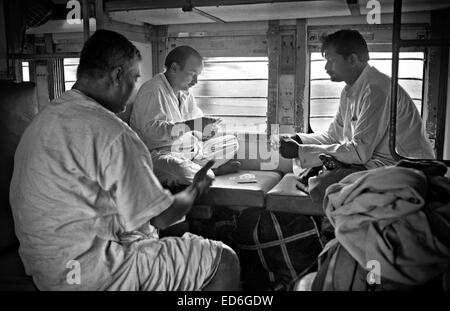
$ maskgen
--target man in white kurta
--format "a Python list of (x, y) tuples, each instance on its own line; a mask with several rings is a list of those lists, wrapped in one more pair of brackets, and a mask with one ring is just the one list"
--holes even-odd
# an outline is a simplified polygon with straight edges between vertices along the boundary
[[(166, 223), (181, 217), (188, 211), (195, 197), (195, 191), (202, 191), (205, 173), (196, 177), (193, 188), (174, 195), (163, 189), (152, 171), (152, 161), (147, 148), (134, 131), (113, 113), (122, 111), (134, 88), (134, 84), (139, 75), (139, 52), (125, 37), (110, 31), (98, 30), (87, 42), (82, 52), (75, 85), (38, 114), (23, 134), (15, 155), (15, 164), (10, 190), (10, 198), (16, 233), (20, 243), (19, 252), (26, 270), (40, 290), (201, 290), (215, 280), (228, 248), (220, 242), (212, 241), (187, 233), (181, 237), (158, 238), (158, 228), (164, 228)], [(116, 55), (128, 55), (128, 59), (118, 59)], [(225, 278), (222, 272), (220, 283)]]
[[(176, 48), (169, 53), (166, 60), (166, 72), (158, 74), (142, 85), (135, 99), (130, 119), (130, 126), (137, 132), (151, 152), (156, 175), (163, 184), (170, 186), (174, 186), (190, 184), (196, 172), (209, 160), (216, 160), (213, 169), (217, 174), (232, 172), (238, 170), (239, 162), (232, 161), (238, 149), (238, 142), (236, 137), (232, 135), (226, 135), (220, 136), (211, 134), (216, 128), (217, 119), (205, 117), (202, 111), (197, 105), (193, 96), (188, 89), (197, 83), (197, 78), (203, 67), (201, 57), (195, 50), (186, 46)], [(209, 174), (213, 177), (214, 173), (210, 170)], [(185, 49), (187, 53), (178, 53)], [(178, 57), (172, 57), (178, 54)], [(194, 121), (189, 123), (185, 121)]]
[[(350, 168), (339, 169), (322, 176), (309, 178), (309, 190), (313, 201), (321, 201), (327, 187), (331, 184), (337, 182), (345, 176), (358, 170), (396, 164), (390, 152), (389, 145), (390, 97), (390, 78), (368, 64), (369, 56), (367, 44), (359, 32), (352, 30), (342, 30), (326, 37), (322, 46), (322, 51), (327, 61), (325, 69), (330, 76), (331, 80), (336, 82), (345, 81), (346, 85), (341, 94), (339, 107), (334, 119), (326, 132), (314, 134), (298, 133), (294, 136), (281, 138), (280, 151), (282, 156), (296, 159), (302, 168), (308, 168), (323, 165), (319, 155), (324, 153), (345, 164), (354, 166)], [(399, 86), (397, 106), (397, 127), (396, 146), (399, 153), (404, 156), (426, 159), (431, 159), (435, 158), (432, 146), (426, 134), (424, 126), (419, 113), (412, 100), (402, 87)]]
[[(376, 69), (367, 64), (354, 84), (345, 86), (341, 94), (338, 111), (328, 130), (323, 133), (313, 134), (297, 133), (302, 142), (298, 148), (298, 157), (302, 167), (310, 167), (322, 165), (318, 155), (323, 152), (333, 156), (339, 161), (350, 164), (363, 164), (367, 169), (396, 164), (389, 150), (390, 91), (390, 78)], [(400, 155), (416, 158), (429, 159), (434, 159), (433, 148), (427, 136), (419, 113), (411, 98), (401, 86), (399, 89), (397, 107), (397, 125), (396, 148)]]

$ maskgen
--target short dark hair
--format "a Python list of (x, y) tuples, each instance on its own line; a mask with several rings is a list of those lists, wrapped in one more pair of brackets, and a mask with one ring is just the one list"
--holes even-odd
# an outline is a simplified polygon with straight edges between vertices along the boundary
[(193, 56), (201, 60), (202, 60), (202, 57), (198, 51), (193, 48), (189, 46), (178, 46), (169, 52), (169, 53), (166, 57), (165, 62), (165, 66), (167, 70), (171, 67), (172, 63), (177, 63), (182, 67), (180, 68), (184, 68), (185, 65), (187, 60), (190, 56)]
[(328, 35), (323, 37), (321, 51), (323, 56), (326, 49), (327, 49), (331, 46), (335, 46), (336, 52), (346, 58), (352, 54), (356, 54), (360, 60), (365, 62), (369, 60), (369, 56), (368, 47), (366, 42), (362, 35), (356, 30), (344, 29)]
[(128, 67), (131, 61), (143, 60), (139, 51), (127, 38), (116, 32), (102, 29), (96, 31), (86, 42), (81, 52), (80, 60), (77, 72), (77, 80), (81, 77), (96, 78), (100, 78), (118, 66)]

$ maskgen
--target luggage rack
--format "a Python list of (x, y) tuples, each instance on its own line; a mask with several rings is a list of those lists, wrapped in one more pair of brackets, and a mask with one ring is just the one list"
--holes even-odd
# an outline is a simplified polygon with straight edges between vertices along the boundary
[[(397, 105), (392, 103), (397, 103), (398, 89), (398, 78), (399, 56), (400, 49), (403, 47), (427, 47), (431, 46), (446, 47), (450, 47), (450, 38), (428, 39), (410, 40), (412, 39), (405, 40), (401, 39), (400, 35), (401, 29), (401, 22), (402, 0), (394, 0), (393, 36), (392, 41), (392, 68), (391, 91), (390, 121), (389, 126), (389, 145), (391, 154), (396, 161), (404, 160), (415, 161), (423, 161), (424, 159), (407, 158), (397, 153), (396, 146), (396, 135)], [(443, 160), (442, 150), (438, 152), (437, 160), (444, 163), (448, 166), (450, 166), (450, 160)], [(439, 96), (441, 107), (445, 107), (445, 97)], [(448, 56), (447, 58), (447, 69), (448, 67)], [(437, 117), (443, 118), (442, 115)], [(441, 118), (441, 122), (445, 120)], [(440, 77), (441, 80), (444, 77)]]

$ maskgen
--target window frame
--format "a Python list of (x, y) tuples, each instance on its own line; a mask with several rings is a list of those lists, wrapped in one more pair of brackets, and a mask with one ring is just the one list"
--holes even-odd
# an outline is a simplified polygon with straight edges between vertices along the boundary
[[(80, 58), (78, 57), (73, 57), (69, 58), (64, 58), (63, 62), (64, 72), (64, 85), (65, 91), (69, 90), (70, 88), (67, 88), (67, 84), (70, 83), (72, 83), (71, 87), (74, 86), (73, 85), (76, 81), (76, 70), (75, 73), (75, 80), (67, 80), (67, 73), (66, 68), (75, 66), (78, 67)], [(77, 59), (78, 61), (78, 63), (76, 64), (70, 64), (72, 63), (67, 64), (66, 61), (67, 59), (73, 60)]]
[[(207, 101), (213, 99), (218, 99), (218, 101), (239, 100), (243, 101), (248, 100), (256, 105), (259, 101), (264, 102), (264, 112), (240, 114), (238, 110), (236, 113), (212, 113), (204, 111), (205, 115), (215, 117), (226, 119), (230, 118), (263, 119), (263, 123), (259, 122), (246, 127), (247, 123), (243, 120), (240, 122), (235, 123), (233, 127), (224, 129), (222, 133), (226, 134), (241, 133), (254, 133), (261, 134), (267, 132), (267, 123), (268, 97), (267, 92), (262, 96), (263, 94), (256, 93), (252, 96), (225, 96), (224, 94), (212, 95), (197, 95), (195, 90), (199, 91), (199, 85), (195, 85), (192, 91), (199, 106), (202, 107), (198, 102)], [(211, 83), (217, 82), (225, 84), (228, 82), (254, 82), (265, 81), (266, 83), (265, 88), (268, 88), (268, 76), (269, 72), (268, 67), (269, 61), (267, 56), (236, 57), (230, 56), (222, 56), (218, 57), (204, 57), (204, 65), (211, 64), (243, 64), (260, 63), (261, 66), (266, 66), (267, 70), (263, 75), (254, 77), (253, 76), (243, 77), (240, 76), (220, 78), (215, 76), (206, 78), (204, 74), (200, 74), (198, 78), (198, 84), (213, 82)], [(263, 107), (257, 107), (260, 109)], [(242, 95), (246, 94), (238, 94)]]

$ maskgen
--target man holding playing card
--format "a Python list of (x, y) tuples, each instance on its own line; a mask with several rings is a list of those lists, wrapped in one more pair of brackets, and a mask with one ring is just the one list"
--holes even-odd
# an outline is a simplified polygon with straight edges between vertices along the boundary
[[(324, 164), (328, 172), (317, 177), (309, 178), (309, 191), (313, 200), (321, 201), (328, 186), (339, 181), (345, 176), (357, 171), (396, 164), (389, 147), (390, 78), (368, 64), (369, 58), (367, 43), (359, 32), (354, 30), (341, 30), (325, 37), (321, 49), (326, 62), (325, 69), (330, 76), (331, 81), (338, 82), (344, 81), (346, 85), (341, 94), (339, 108), (328, 130), (322, 133), (307, 134), (303, 133), (281, 137), (280, 144), (280, 154), (286, 158), (297, 158), (303, 168), (315, 167)], [(396, 148), (401, 155), (414, 158), (431, 159), (435, 157), (432, 146), (428, 138), (420, 115), (411, 98), (403, 88), (399, 85), (397, 108), (397, 129)], [(315, 189), (317, 193), (311, 192), (311, 188)]]
[(140, 136), (150, 151), (154, 165), (154, 172), (163, 185), (176, 186), (191, 184), (196, 172), (209, 160), (215, 160), (215, 165), (208, 173), (210, 177), (238, 171), (240, 166), (240, 162), (232, 160), (238, 149), (238, 142), (236, 137), (232, 135), (217, 136), (217, 125), (222, 119), (206, 117), (196, 104), (193, 95), (188, 90), (197, 83), (197, 78), (203, 68), (202, 56), (194, 49), (188, 46), (178, 46), (167, 55), (165, 62), (166, 71), (157, 75), (142, 85), (136, 97), (131, 116), (130, 125)]

